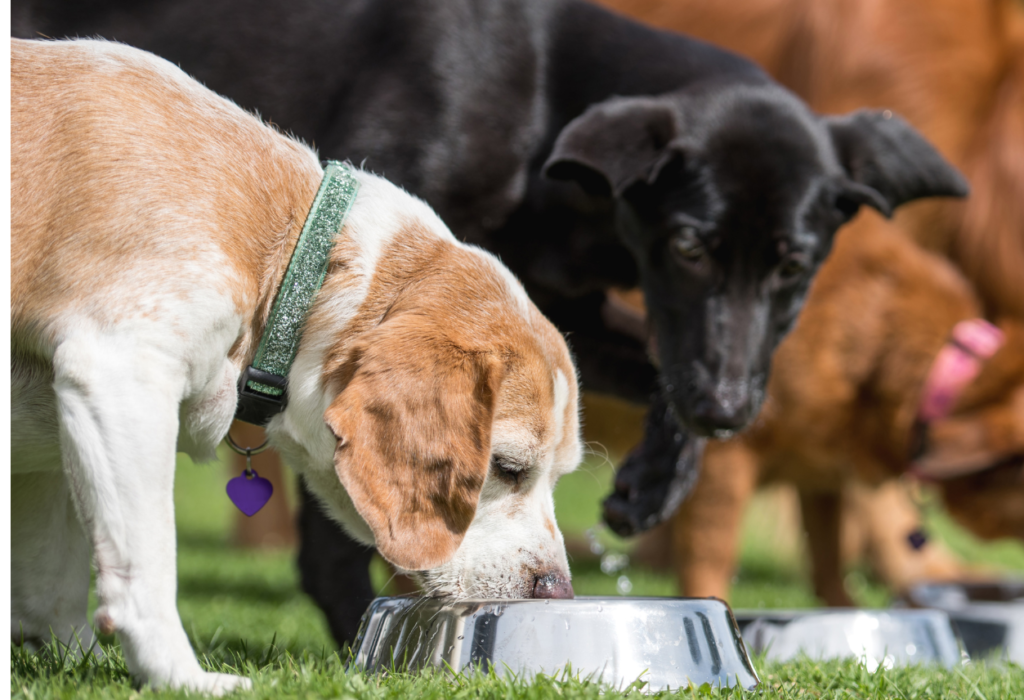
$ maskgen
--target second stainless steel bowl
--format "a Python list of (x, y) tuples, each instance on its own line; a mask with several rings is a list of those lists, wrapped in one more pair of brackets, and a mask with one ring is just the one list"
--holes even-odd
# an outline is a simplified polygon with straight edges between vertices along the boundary
[(947, 613), (935, 610), (915, 610), (825, 609), (788, 611), (776, 610), (736, 611), (748, 647), (755, 653), (764, 653), (767, 660), (786, 661), (804, 655), (814, 659), (845, 658), (859, 659), (872, 672), (879, 666), (937, 663), (949, 667), (960, 665), (967, 658)]

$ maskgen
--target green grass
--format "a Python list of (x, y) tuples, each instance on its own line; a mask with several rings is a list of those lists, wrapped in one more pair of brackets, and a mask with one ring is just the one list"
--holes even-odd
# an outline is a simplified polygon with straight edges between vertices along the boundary
[[(229, 547), (228, 539), (232, 508), (224, 495), (225, 471), (220, 465), (197, 466), (181, 457), (176, 482), (178, 531), (179, 608), (185, 628), (205, 668), (251, 676), (255, 691), (238, 697), (269, 698), (615, 698), (622, 696), (588, 681), (570, 678), (540, 678), (528, 683), (482, 675), (452, 679), (440, 674), (374, 676), (348, 670), (334, 648), (320, 611), (300, 592), (292, 552), (247, 552)], [(764, 683), (757, 696), (792, 698), (1024, 698), (1024, 672), (1019, 667), (977, 664), (951, 671), (932, 668), (891, 669), (870, 673), (855, 663), (802, 661), (783, 664), (756, 663)], [(11, 694), (19, 699), (178, 697), (186, 694), (133, 689), (115, 639), (103, 637), (104, 657), (79, 659), (55, 649), (37, 655), (12, 646)], [(816, 605), (798, 551), (775, 547), (756, 518), (745, 526), (740, 573), (731, 591), (734, 607), (800, 607)], [(584, 532), (597, 522), (599, 503), (609, 486), (611, 467), (594, 461), (561, 481), (555, 494), (559, 522), (569, 541), (581, 541)], [(928, 511), (929, 527), (959, 553), (976, 562), (1024, 571), (1024, 547), (1013, 544), (980, 545), (936, 512)], [(573, 558), (574, 587), (581, 595), (616, 595), (616, 577), (602, 573), (597, 558), (583, 555)], [(669, 575), (632, 568), (626, 571), (633, 584), (632, 595), (676, 595), (675, 582)], [(863, 572), (854, 572), (850, 580), (861, 604), (885, 605), (889, 596)], [(694, 688), (676, 693), (681, 697), (731, 697), (748, 694), (731, 689)], [(372, 570), (377, 589), (387, 592), (388, 569), (378, 560)], [(627, 550), (626, 544), (603, 532), (600, 539), (610, 550)]]
[[(410, 674), (373, 675), (347, 668), (339, 654), (291, 653), (269, 647), (256, 654), (214, 652), (200, 653), (200, 661), (207, 670), (243, 674), (253, 680), (253, 691), (236, 695), (241, 698), (341, 698), (347, 700), (423, 698), (451, 699), (488, 698), (510, 700), (575, 699), (636, 697), (643, 684), (642, 678), (623, 691), (609, 689), (591, 681), (565, 673), (556, 677), (540, 676), (528, 681), (478, 672), (453, 677), (442, 672)], [(980, 663), (953, 670), (930, 667), (899, 668), (870, 672), (854, 661), (767, 663), (755, 658), (762, 683), (753, 693), (734, 688), (695, 687), (654, 694), (658, 697), (857, 699), (901, 698), (906, 699), (945, 698), (989, 700), (1024, 697), (1024, 670), (1014, 665), (990, 667)], [(83, 700), (188, 697), (187, 693), (134, 688), (118, 648), (111, 649), (105, 658), (78, 660), (55, 651), (48, 654), (30, 654), (17, 647), (12, 654), (12, 697), (30, 700), (60, 698)]]

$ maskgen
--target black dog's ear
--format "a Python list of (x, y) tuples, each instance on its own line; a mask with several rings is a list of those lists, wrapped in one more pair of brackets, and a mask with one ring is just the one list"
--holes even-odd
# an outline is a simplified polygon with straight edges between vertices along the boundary
[[(853, 185), (850, 199), (872, 206), (888, 217), (897, 206), (915, 199), (934, 196), (965, 197), (968, 193), (968, 184), (961, 174), (940, 155), (936, 149), (905, 121), (889, 112), (862, 110), (847, 115), (824, 118), (841, 163)], [(870, 188), (874, 193), (866, 192), (863, 188)]]
[(559, 135), (543, 170), (547, 177), (558, 180), (575, 181), (592, 195), (618, 197), (631, 185), (638, 181), (653, 182), (664, 165), (671, 159), (674, 152), (669, 146), (676, 134), (674, 113), (669, 106), (651, 98), (621, 98), (607, 101), (593, 106), (566, 126)]

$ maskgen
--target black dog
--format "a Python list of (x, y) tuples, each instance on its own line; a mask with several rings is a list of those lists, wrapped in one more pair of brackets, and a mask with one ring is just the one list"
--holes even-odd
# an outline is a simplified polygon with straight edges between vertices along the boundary
[[(154, 0), (28, 0), (13, 3), (12, 24), (18, 36), (96, 35), (124, 41), (171, 59), (211, 87), (315, 144), (324, 157), (349, 158), (396, 181), (434, 206), (457, 235), (495, 251), (518, 274), (541, 309), (571, 335), (585, 385), (636, 399), (649, 397), (655, 382), (641, 343), (602, 324), (603, 290), (641, 285), (655, 330), (661, 388), (681, 423), (700, 434), (724, 434), (743, 427), (759, 410), (772, 351), (791, 325), (836, 229), (866, 203), (886, 213), (912, 198), (966, 193), (962, 179), (920, 136), (898, 118), (872, 113), (821, 119), (745, 59), (692, 39), (643, 26), (578, 0), (376, 0), (369, 2)], [(309, 549), (310, 539), (337, 540), (331, 525), (308, 502), (303, 517), (303, 584), (320, 604), (349, 610), (328, 612), (336, 638), (351, 637), (353, 615), (364, 603), (341, 589), (334, 555)]]

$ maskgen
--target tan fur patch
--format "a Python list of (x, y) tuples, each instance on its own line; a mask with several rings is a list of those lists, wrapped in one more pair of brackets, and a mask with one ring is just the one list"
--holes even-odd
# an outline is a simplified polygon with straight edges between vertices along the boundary
[[(321, 177), (314, 154), (202, 87), (157, 57), (109, 42), (48, 42), (12, 40), (12, 336), (31, 350), (54, 341), (46, 320), (77, 311), (103, 324), (129, 318), (160, 317), (176, 301), (194, 294), (198, 275), (213, 272), (221, 293), (234, 301), (240, 315), (253, 317), (252, 331), (239, 339), (232, 351), (239, 362), (252, 353), (271, 300)], [(124, 294), (133, 288), (156, 293)]]

